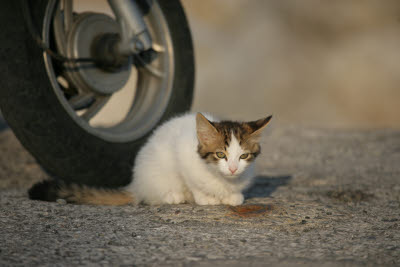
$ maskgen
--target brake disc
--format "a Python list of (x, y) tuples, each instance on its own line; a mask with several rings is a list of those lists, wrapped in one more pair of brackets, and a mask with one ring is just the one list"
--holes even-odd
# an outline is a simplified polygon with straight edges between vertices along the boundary
[[(65, 63), (65, 72), (67, 78), (75, 88), (89, 93), (93, 93), (103, 95), (110, 95), (121, 89), (126, 83), (130, 77), (132, 65), (132, 59), (130, 56), (126, 63), (119, 68), (108, 71), (100, 68), (93, 62), (71, 62)], [(88, 12), (78, 14), (74, 19), (74, 22), (66, 37), (66, 41), (65, 52), (67, 57), (72, 58), (88, 58), (93, 57), (93, 46), (97, 38), (106, 34), (119, 34), (119, 27), (116, 21), (112, 18), (104, 14)]]

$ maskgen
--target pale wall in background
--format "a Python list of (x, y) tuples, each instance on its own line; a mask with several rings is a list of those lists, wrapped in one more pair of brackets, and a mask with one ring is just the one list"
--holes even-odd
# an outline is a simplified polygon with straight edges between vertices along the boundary
[(275, 117), (275, 123), (286, 124), (299, 124), (334, 127), (383, 127), (400, 128), (400, 1), (358, 1), (354, 0), (328, 1), (307, 0), (303, 1), (231, 0), (182, 0), (192, 29), (196, 55), (196, 88), (193, 109), (212, 112), (226, 118), (246, 119), (259, 117), (273, 113)]

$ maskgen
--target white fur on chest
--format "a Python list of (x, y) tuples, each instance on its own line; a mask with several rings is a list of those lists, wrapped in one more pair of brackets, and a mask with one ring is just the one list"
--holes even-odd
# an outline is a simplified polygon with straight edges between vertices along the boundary
[[(137, 201), (142, 201), (149, 204), (175, 204), (187, 202), (195, 202), (198, 204), (241, 204), (243, 198), (241, 191), (248, 186), (252, 177), (252, 166), (247, 169), (240, 177), (228, 180), (207, 168), (207, 163), (200, 157), (197, 151), (198, 143), (196, 132), (195, 114), (186, 114), (173, 119), (162, 125), (157, 129), (138, 153), (133, 170), (133, 180), (131, 184), (127, 186), (127, 190), (132, 192)], [(241, 153), (237, 147), (231, 153)], [(211, 116), (205, 116), (210, 120), (212, 120)]]

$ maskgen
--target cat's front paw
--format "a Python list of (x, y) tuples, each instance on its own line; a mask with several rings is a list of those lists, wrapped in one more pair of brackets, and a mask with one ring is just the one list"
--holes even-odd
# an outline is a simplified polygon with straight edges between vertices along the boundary
[(196, 196), (195, 199), (196, 204), (201, 205), (216, 205), (221, 204), (220, 200), (217, 199), (213, 197), (203, 195), (201, 196)]
[(227, 197), (223, 199), (222, 198), (222, 203), (228, 205), (235, 206), (243, 204), (244, 200), (244, 198), (243, 194), (239, 193), (235, 194), (232, 194)]
[(167, 204), (180, 204), (185, 202), (185, 200), (184, 195), (180, 193), (175, 192), (173, 193), (169, 193), (169, 194), (165, 196), (164, 201)]

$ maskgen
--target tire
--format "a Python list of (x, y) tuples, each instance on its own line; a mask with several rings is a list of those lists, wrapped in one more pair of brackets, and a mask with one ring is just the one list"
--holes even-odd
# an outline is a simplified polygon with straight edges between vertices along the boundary
[[(6, 120), (21, 143), (37, 160), (42, 167), (54, 178), (76, 183), (94, 186), (111, 187), (118, 187), (130, 183), (132, 175), (131, 171), (135, 156), (151, 131), (134, 140), (122, 141), (114, 141), (99, 137), (83, 128), (67, 111), (56, 94), (49, 77), (45, 64), (43, 52), (33, 40), (26, 27), (21, 10), (20, 1), (0, 1), (0, 16), (3, 37), (1, 41), (0, 50), (1, 61), (0, 66), (0, 108)], [(194, 63), (192, 41), (187, 21), (181, 5), (178, 0), (161, 0), (158, 4), (167, 23), (169, 32), (173, 47), (174, 73), (172, 81), (172, 92), (163, 114), (157, 125), (174, 115), (189, 110), (192, 103), (194, 78)], [(35, 25), (41, 33), (47, 4), (52, 1), (42, 0), (31, 0), (30, 4)]]

